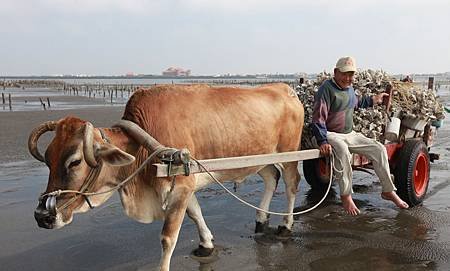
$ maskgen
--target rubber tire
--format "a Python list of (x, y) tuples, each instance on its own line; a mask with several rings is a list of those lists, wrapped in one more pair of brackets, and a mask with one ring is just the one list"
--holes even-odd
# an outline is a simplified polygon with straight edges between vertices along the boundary
[(414, 139), (406, 141), (399, 153), (398, 162), (394, 172), (395, 180), (395, 184), (398, 190), (398, 195), (412, 207), (421, 204), (425, 197), (429, 183), (430, 163), (430, 159), (427, 147), (423, 141)]
[(320, 163), (319, 159), (312, 159), (310, 160), (304, 160), (303, 163), (303, 173), (306, 181), (310, 186), (313, 191), (322, 191), (327, 190), (329, 177), (320, 175), (320, 167), (319, 163)]

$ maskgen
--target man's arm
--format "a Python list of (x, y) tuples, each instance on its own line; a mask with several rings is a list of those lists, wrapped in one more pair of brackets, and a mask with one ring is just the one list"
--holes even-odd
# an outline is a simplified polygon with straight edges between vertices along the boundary
[(389, 94), (383, 92), (376, 95), (370, 96), (366, 96), (358, 97), (358, 107), (360, 108), (364, 108), (371, 107), (375, 104), (380, 104), (383, 102), (383, 98), (386, 96), (389, 96)]
[(358, 97), (358, 108), (365, 108), (372, 107), (373, 105), (373, 96), (360, 96), (362, 97)]
[(327, 155), (331, 154), (331, 146), (327, 140), (327, 132), (326, 121), (328, 117), (328, 113), (330, 109), (330, 98), (329, 93), (324, 85), (322, 85), (315, 96), (313, 116), (311, 127), (314, 136), (322, 154)]
[(383, 101), (384, 97), (389, 96), (389, 94), (384, 92), (382, 93), (380, 93), (376, 95), (371, 96), (373, 104), (381, 104)]

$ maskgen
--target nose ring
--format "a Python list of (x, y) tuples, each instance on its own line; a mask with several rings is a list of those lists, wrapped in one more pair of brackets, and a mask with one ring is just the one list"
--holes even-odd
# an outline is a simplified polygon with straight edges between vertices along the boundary
[(56, 197), (54, 196), (49, 196), (49, 198), (48, 196), (45, 204), (46, 210), (50, 211), (54, 211), (56, 208)]

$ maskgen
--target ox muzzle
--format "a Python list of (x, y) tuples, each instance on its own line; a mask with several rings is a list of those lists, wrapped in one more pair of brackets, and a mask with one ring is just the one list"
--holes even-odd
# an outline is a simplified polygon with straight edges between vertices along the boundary
[(39, 200), (38, 205), (34, 213), (34, 216), (37, 222), (39, 227), (43, 228), (50, 229), (54, 228), (56, 220), (56, 213), (57, 215), (56, 206), (56, 196), (48, 195), (49, 196), (40, 197)]

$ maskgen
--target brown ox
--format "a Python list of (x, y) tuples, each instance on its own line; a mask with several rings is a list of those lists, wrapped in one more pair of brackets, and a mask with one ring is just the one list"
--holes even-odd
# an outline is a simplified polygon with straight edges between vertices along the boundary
[[(139, 90), (131, 97), (126, 106), (123, 119), (136, 123), (163, 145), (175, 148), (187, 148), (196, 159), (206, 159), (294, 151), (299, 148), (304, 114), (303, 107), (291, 88), (284, 84), (272, 84), (253, 89), (233, 88), (212, 88), (204, 85), (190, 86), (165, 85)], [(87, 188), (91, 192), (106, 191), (126, 178), (149, 156), (149, 152), (136, 142), (140, 142), (132, 132), (123, 128), (93, 128), (89, 122), (71, 116), (55, 122), (46, 122), (35, 129), (30, 136), (29, 148), (34, 157), (46, 163), (50, 170), (46, 193), (62, 189), (81, 190), (86, 180), (92, 177), (92, 169), (101, 164), (100, 170), (94, 176), (95, 182)], [(209, 255), (213, 249), (213, 237), (204, 220), (194, 192), (214, 181), (205, 173), (177, 177), (173, 187), (170, 178), (155, 178), (155, 168), (149, 165), (144, 171), (118, 190), (126, 214), (140, 222), (149, 223), (156, 219), (164, 219), (164, 225), (161, 233), (162, 255), (160, 266), (161, 270), (168, 270), (185, 212), (196, 223), (199, 232), (200, 246), (194, 253), (201, 256)], [(73, 214), (89, 210), (89, 205), (98, 206), (107, 200), (113, 192), (100, 195), (90, 196), (89, 200), (71, 193), (58, 195), (55, 209), (48, 208), (50, 198), (42, 197), (34, 215), (39, 225), (45, 228), (59, 228), (71, 222)], [(251, 174), (258, 173), (264, 180), (265, 190), (260, 206), (267, 211), (279, 176), (273, 165), (264, 166), (229, 170), (213, 173), (221, 182), (231, 180), (239, 182)], [(281, 164), (286, 187), (287, 203), (287, 212), (292, 212), (300, 176), (297, 170), (297, 161)], [(37, 141), (42, 134), (52, 130), (57, 132), (42, 158), (37, 148)], [(257, 212), (257, 230), (268, 223), (268, 216), (262, 212)], [(285, 216), (283, 228), (288, 232), (292, 229), (293, 216)]]

